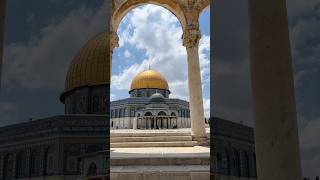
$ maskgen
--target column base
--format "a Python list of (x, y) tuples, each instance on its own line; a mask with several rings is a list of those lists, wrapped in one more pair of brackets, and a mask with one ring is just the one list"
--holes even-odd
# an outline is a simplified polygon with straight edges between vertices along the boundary
[(203, 146), (209, 146), (210, 144), (210, 139), (206, 137), (194, 137), (193, 135), (192, 139), (193, 141), (197, 141), (198, 143), (198, 145)]

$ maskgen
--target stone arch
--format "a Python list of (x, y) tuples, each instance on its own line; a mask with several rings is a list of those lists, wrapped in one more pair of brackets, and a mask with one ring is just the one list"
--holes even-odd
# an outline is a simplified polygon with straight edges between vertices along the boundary
[(148, 112), (145, 113), (144, 116), (153, 116), (153, 114), (152, 113), (148, 111)]
[(160, 111), (159, 113), (158, 111), (158, 116), (166, 116), (167, 115), (166, 112), (162, 111)]
[(111, 27), (113, 32), (117, 32), (117, 30), (121, 21), (128, 13), (130, 11), (133, 9), (142, 5), (148, 4), (152, 4), (160, 6), (167, 9), (168, 10), (176, 16), (180, 23), (183, 29), (186, 27), (187, 21), (184, 14), (183, 9), (180, 4), (174, 1), (170, 0), (138, 0), (140, 1), (134, 0), (136, 1), (128, 0), (122, 0), (122, 2), (113, 2), (112, 6), (113, 6), (114, 10), (112, 13), (111, 23)]
[(117, 47), (119, 39), (117, 33), (119, 25), (123, 17), (132, 9), (145, 4), (151, 4), (158, 5), (167, 9), (174, 14), (180, 22), (183, 32), (182, 39), (183, 45), (186, 49), (187, 53), (189, 97), (191, 121), (191, 130), (193, 139), (200, 144), (207, 144), (208, 140), (205, 129), (204, 116), (203, 100), (201, 82), (201, 77), (199, 57), (199, 41), (201, 37), (199, 26), (199, 13), (210, 4), (210, 0), (199, 0), (195, 1), (177, 0), (111, 0), (110, 23), (110, 27), (109, 31), (111, 60), (110, 61), (110, 68), (112, 68), (112, 57), (113, 49)]
[(19, 178), (26, 177), (27, 175), (27, 155), (25, 151), (22, 151), (17, 154), (16, 167), (16, 177)]
[(209, 9), (210, 11), (210, 3), (211, 5), (210, 0), (208, 0), (199, 5), (200, 7), (199, 6), (200, 11), (198, 19), (199, 18), (200, 18), (204, 11), (208, 10)]

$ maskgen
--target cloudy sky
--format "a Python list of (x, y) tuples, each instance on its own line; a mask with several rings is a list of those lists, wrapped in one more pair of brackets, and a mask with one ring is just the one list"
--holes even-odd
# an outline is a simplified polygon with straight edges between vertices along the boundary
[[(63, 107), (58, 98), (64, 87), (64, 80), (67, 68), (74, 55), (82, 45), (96, 34), (106, 30), (105, 24), (107, 15), (106, 1), (96, 0), (27, 0), (7, 0), (4, 59), (0, 99), (0, 126), (26, 121), (30, 118), (40, 118), (59, 114), (63, 114)], [(186, 63), (186, 53), (181, 41), (182, 30), (178, 21), (172, 14), (163, 8), (155, 6), (148, 5), (132, 10), (123, 20), (118, 31), (120, 38), (120, 47), (115, 50), (112, 71), (112, 99), (119, 99), (128, 96), (128, 89), (131, 79), (137, 73), (149, 67), (160, 72), (167, 78), (173, 97), (188, 99)], [(290, 38), (293, 57), (296, 94), (302, 164), (304, 176), (311, 176), (320, 175), (320, 132), (320, 83), (320, 0), (287, 0), (288, 7)], [(237, 122), (241, 121), (248, 125), (253, 126), (251, 114), (252, 110), (250, 84), (248, 37), (247, 1), (222, 0), (218, 3), (211, 21), (215, 21), (214, 34), (211, 55), (215, 56), (212, 60), (214, 79), (214, 115)], [(202, 37), (200, 44), (200, 55), (204, 97), (204, 105), (208, 115), (209, 109), (210, 62), (208, 58), (210, 54), (209, 11), (207, 10), (200, 18)]]
[[(167, 79), (171, 93), (170, 97), (188, 100), (188, 89), (187, 82), (188, 78), (186, 50), (182, 43), (181, 37), (182, 35), (182, 28), (180, 23), (176, 17), (169, 11), (161, 7), (153, 5), (144, 5), (133, 10), (123, 19), (118, 29), (119, 39), (119, 47), (114, 51), (113, 58), (111, 89), (111, 96), (113, 100), (120, 99), (128, 97), (128, 92), (132, 80), (135, 75), (149, 68), (158, 71)], [(210, 103), (209, 104), (210, 86), (210, 10), (206, 9), (199, 19), (202, 36), (200, 43), (199, 53), (200, 59), (201, 72), (203, 83), (204, 104), (207, 117), (209, 117)]]
[(63, 90), (66, 72), (70, 62), (80, 48), (90, 39), (97, 34), (106, 30), (107, 12), (106, 1), (96, 0), (48, 0), (44, 1), (40, 0), (8, 0), (7, 0), (4, 54), (0, 102), (1, 125), (5, 125), (19, 122), (26, 121), (30, 118), (41, 118), (64, 113), (64, 106), (59, 100), (59, 96)]

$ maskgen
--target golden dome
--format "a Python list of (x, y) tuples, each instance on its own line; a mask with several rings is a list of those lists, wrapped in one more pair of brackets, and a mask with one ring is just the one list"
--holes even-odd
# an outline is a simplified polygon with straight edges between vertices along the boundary
[(68, 70), (65, 82), (65, 89), (63, 94), (74, 89), (78, 87), (87, 86), (99, 85), (106, 84), (110, 84), (110, 73), (109, 52), (109, 46), (107, 37), (108, 33), (104, 32), (104, 33), (99, 34), (88, 42), (86, 45), (82, 47), (71, 63)]
[(169, 90), (169, 88), (168, 84), (166, 80), (159, 72), (152, 70), (147, 70), (138, 74), (132, 81), (130, 91), (137, 89), (150, 88), (154, 89), (158, 89)]

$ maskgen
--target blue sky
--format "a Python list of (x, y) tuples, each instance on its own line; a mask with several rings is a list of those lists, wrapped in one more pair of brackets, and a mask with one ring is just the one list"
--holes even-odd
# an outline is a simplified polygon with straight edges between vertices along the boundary
[[(113, 100), (121, 99), (129, 96), (128, 91), (131, 81), (136, 74), (144, 70), (148, 69), (149, 65), (153, 69), (160, 72), (167, 80), (172, 93), (171, 97), (188, 100), (187, 73), (187, 63), (185, 46), (183, 48), (181, 39), (182, 31), (181, 25), (177, 18), (169, 11), (162, 7), (154, 5), (143, 5), (132, 10), (123, 18), (118, 29), (119, 41), (120, 47), (114, 50), (113, 59), (111, 89), (111, 96)], [(209, 59), (210, 55), (210, 10), (209, 8), (201, 14), (199, 20), (202, 37), (200, 41), (199, 52), (203, 85), (204, 104), (207, 117), (209, 114), (209, 90), (210, 82), (209, 78), (210, 74), (210, 63)]]

